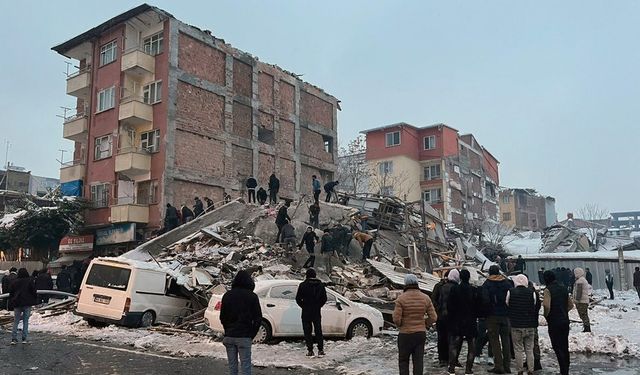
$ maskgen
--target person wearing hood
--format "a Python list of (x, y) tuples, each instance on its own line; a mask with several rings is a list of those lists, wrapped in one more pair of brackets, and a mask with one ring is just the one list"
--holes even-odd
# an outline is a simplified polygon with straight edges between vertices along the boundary
[(488, 314), (486, 321), (489, 340), (494, 356), (494, 368), (487, 370), (491, 373), (501, 374), (510, 373), (510, 361), (511, 357), (510, 342), (510, 328), (506, 300), (507, 293), (513, 286), (509, 280), (500, 274), (500, 268), (496, 265), (492, 265), (489, 269), (489, 277), (484, 283), (482, 287), (489, 300)]
[[(35, 279), (36, 290), (53, 290), (53, 281), (51, 275), (47, 269), (42, 269), (38, 274)], [(49, 302), (49, 294), (38, 294), (38, 304), (45, 303)]]
[(265, 191), (263, 187), (260, 187), (257, 192), (257, 198), (258, 202), (260, 205), (264, 205), (266, 202), (268, 196), (266, 190)]
[(320, 207), (318, 202), (317, 201), (310, 205), (308, 210), (310, 223), (313, 227), (317, 229), (319, 227), (319, 223)]
[(593, 286), (593, 277), (592, 272), (591, 274), (589, 267), (585, 268), (585, 277), (589, 285)]
[(399, 296), (395, 302), (395, 308), (393, 312), (393, 321), (399, 330), (398, 339), (398, 353), (399, 375), (409, 375), (409, 360), (411, 359), (413, 367), (413, 375), (423, 375), (423, 369), (424, 349), (426, 338), (426, 331), (437, 321), (438, 317), (435, 309), (429, 297), (420, 291), (417, 277), (413, 274), (406, 274), (404, 281), (404, 292)]
[(284, 205), (280, 207), (276, 215), (275, 223), (278, 228), (278, 232), (276, 242), (280, 242), (282, 237), (282, 233), (283, 227), (286, 223), (292, 221), (288, 214), (288, 209), (290, 206), (290, 202), (286, 201)]
[(538, 317), (536, 311), (537, 300), (534, 292), (529, 288), (528, 279), (525, 275), (520, 274), (513, 277), (514, 287), (507, 292), (506, 299), (507, 308), (515, 354), (516, 368), (518, 374), (524, 374), (523, 358), (526, 354), (526, 361), (528, 374), (533, 374), (534, 362), (534, 356), (533, 351), (534, 347), (535, 329)]
[(270, 199), (270, 203), (275, 204), (277, 203), (279, 190), (280, 186), (280, 182), (278, 178), (273, 174), (272, 174), (269, 179), (268, 187), (269, 191)]
[(226, 349), (229, 365), (230, 375), (238, 375), (240, 367), (243, 375), (250, 375), (252, 370), (251, 359), (251, 349), (252, 341), (262, 324), (262, 314), (258, 296), (253, 292), (255, 285), (250, 274), (244, 270), (240, 270), (234, 277), (231, 290), (225, 293), (221, 302), (220, 320), (224, 328), (224, 336), (223, 343)]
[(317, 343), (319, 356), (324, 356), (323, 338), (321, 316), (321, 309), (327, 301), (327, 295), (325, 287), (321, 281), (316, 278), (317, 274), (313, 267), (306, 270), (306, 279), (299, 285), (296, 296), (296, 302), (302, 311), (301, 320), (306, 344), (308, 351), (306, 355), (310, 357), (314, 355), (313, 349), (314, 339), (312, 335), (312, 329), (315, 334), (315, 340)]
[[(605, 283), (609, 291), (610, 297), (609, 299), (613, 300), (614, 298), (614, 293), (613, 289), (614, 281), (612, 274), (611, 275), (610, 270), (606, 269), (605, 272)], [(635, 278), (635, 273), (634, 276)]]
[(37, 291), (35, 285), (35, 281), (30, 276), (26, 268), (22, 268), (18, 270), (17, 277), (9, 286), (9, 299), (11, 307), (14, 312), (14, 319), (11, 339), (11, 345), (17, 344), (17, 337), (18, 325), (21, 319), (23, 323), (22, 332), (22, 344), (28, 344), (28, 340), (29, 320), (31, 311), (31, 307), (37, 304)]
[(166, 232), (170, 231), (174, 229), (180, 225), (180, 221), (177, 209), (167, 202), (166, 207), (164, 221), (164, 231)]
[(195, 216), (193, 211), (184, 204), (182, 204), (181, 209), (181, 213), (183, 220), (183, 224), (186, 223), (187, 223), (193, 220)]
[(305, 245), (306, 249), (309, 254), (309, 257), (304, 264), (302, 268), (314, 267), (315, 259), (315, 245), (319, 240), (319, 238), (312, 227), (308, 226), (304, 235), (303, 236), (298, 248), (301, 249), (303, 244)]
[(477, 319), (479, 315), (478, 307), (481, 302), (479, 293), (477, 289), (469, 283), (470, 277), (470, 273), (467, 269), (462, 269), (459, 274), (460, 278), (460, 284), (454, 285), (451, 289), (447, 305), (447, 309), (449, 317), (449, 331), (450, 335), (449, 340), (449, 373), (455, 374), (455, 367), (458, 363), (458, 359), (463, 340), (467, 342), (468, 349), (465, 372), (467, 374), (472, 374), (475, 355), (475, 341), (478, 332)]
[(440, 286), (437, 296), (434, 293), (434, 303), (438, 318), (437, 321), (437, 342), (439, 365), (442, 367), (448, 366), (450, 361), (449, 352), (449, 340), (450, 332), (449, 328), (452, 323), (449, 321), (448, 308), (448, 302), (452, 288), (458, 284), (460, 280), (459, 270), (455, 269), (451, 269), (447, 275), (447, 279), (444, 284)]
[(557, 358), (561, 375), (569, 375), (570, 358), (568, 346), (569, 326), (570, 323), (568, 313), (573, 307), (573, 303), (568, 293), (567, 289), (556, 280), (556, 276), (553, 271), (549, 270), (544, 273), (545, 283), (546, 287), (543, 298), (544, 314), (548, 324), (548, 332), (552, 346)]
[(204, 197), (204, 201), (206, 202), (207, 206), (206, 211), (211, 211), (215, 209), (215, 205), (213, 201), (208, 197)]
[(583, 332), (591, 332), (588, 311), (590, 296), (592, 293), (592, 287), (588, 283), (585, 277), (585, 273), (583, 269), (578, 267), (574, 271), (576, 281), (573, 288), (573, 296), (579, 316), (583, 323)]

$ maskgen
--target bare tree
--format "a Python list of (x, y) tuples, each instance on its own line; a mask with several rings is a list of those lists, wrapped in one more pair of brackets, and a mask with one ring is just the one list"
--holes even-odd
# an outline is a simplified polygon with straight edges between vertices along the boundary
[(597, 235), (599, 230), (607, 227), (608, 226), (602, 223), (605, 220), (609, 219), (610, 215), (607, 209), (601, 208), (598, 204), (594, 203), (589, 203), (584, 206), (578, 210), (578, 214), (581, 219), (587, 222), (586, 229), (588, 233), (589, 239), (597, 248)]
[(389, 195), (397, 197), (406, 201), (409, 194), (415, 187), (414, 184), (407, 171), (396, 172), (392, 170), (393, 167), (389, 168), (388, 165), (384, 165), (385, 162), (378, 162), (375, 167), (375, 172), (371, 179), (371, 186), (372, 190), (381, 195)]
[(482, 241), (485, 245), (496, 249), (500, 249), (514, 240), (509, 241), (505, 241), (505, 237), (513, 232), (513, 226), (508, 225), (486, 218), (483, 220), (478, 220), (476, 224), (479, 230), (481, 230)]
[(350, 193), (355, 194), (368, 192), (369, 188), (369, 183), (372, 173), (366, 160), (366, 140), (362, 135), (348, 142), (347, 147), (341, 147), (339, 154), (339, 159), (337, 171), (337, 179), (341, 181), (340, 188)]

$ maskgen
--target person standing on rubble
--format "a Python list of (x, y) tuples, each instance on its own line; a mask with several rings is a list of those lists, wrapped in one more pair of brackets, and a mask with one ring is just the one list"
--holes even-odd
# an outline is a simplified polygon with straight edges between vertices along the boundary
[(489, 278), (484, 282), (483, 287), (489, 298), (489, 312), (486, 321), (489, 340), (494, 356), (494, 368), (487, 370), (491, 373), (502, 374), (510, 372), (511, 349), (510, 348), (510, 329), (509, 320), (507, 314), (506, 295), (513, 285), (509, 280), (500, 274), (500, 268), (496, 265), (492, 265), (489, 269)]
[[(299, 285), (296, 296), (296, 302), (302, 311), (301, 318), (305, 341), (308, 351), (306, 356), (314, 356), (313, 348), (314, 338), (318, 348), (318, 356), (325, 356), (323, 342), (321, 309), (327, 301), (327, 296), (325, 287), (322, 282), (318, 279), (316, 272), (312, 267), (306, 270), (306, 279)], [(313, 330), (315, 337), (311, 336)]]
[(300, 250), (304, 244), (308, 253), (309, 253), (309, 257), (304, 264), (302, 268), (314, 267), (315, 259), (315, 245), (319, 238), (316, 234), (313, 227), (308, 226), (304, 235), (298, 247)]
[(527, 374), (533, 374), (534, 362), (534, 348), (535, 330), (538, 318), (536, 306), (538, 303), (535, 293), (529, 288), (527, 276), (520, 274), (513, 277), (514, 287), (507, 292), (506, 301), (509, 319), (511, 327), (511, 336), (514, 344), (515, 360), (516, 369), (518, 374), (524, 374), (523, 356), (526, 358)]
[(168, 203), (167, 202), (166, 207), (164, 221), (164, 226), (165, 232), (171, 231), (173, 229), (179, 226), (180, 224), (177, 209), (170, 204)]
[(204, 207), (203, 203), (200, 199), (199, 197), (195, 197), (194, 200), (194, 207), (193, 211), (195, 218), (199, 217), (204, 211)]
[(280, 207), (277, 213), (276, 217), (275, 222), (278, 228), (278, 232), (276, 242), (281, 242), (281, 239), (282, 229), (286, 222), (292, 221), (291, 220), (288, 214), (288, 209), (290, 206), (290, 202), (286, 201), (284, 205)]
[(253, 176), (249, 176), (245, 184), (247, 188), (248, 198), (248, 203), (256, 203), (256, 193), (257, 181)]
[(584, 275), (585, 273), (583, 269), (578, 267), (574, 271), (576, 281), (575, 282), (573, 290), (573, 297), (579, 316), (583, 323), (583, 332), (591, 332), (588, 311), (590, 296), (592, 292), (592, 287), (588, 283)]
[(331, 258), (335, 252), (334, 243), (334, 239), (329, 229), (325, 229), (323, 235), (321, 239), (321, 251), (322, 263), (324, 267), (326, 275), (330, 275), (332, 269)]
[(275, 174), (271, 174), (268, 185), (269, 192), (270, 198), (270, 204), (276, 204), (278, 199), (278, 195), (280, 186), (280, 182), (278, 178), (277, 178)]
[(258, 202), (260, 205), (264, 205), (266, 202), (268, 196), (266, 190), (263, 189), (265, 188), (260, 187), (257, 192), (257, 198)]
[[(640, 267), (635, 267), (635, 271), (633, 275), (633, 285), (636, 290), (639, 300), (640, 298)], [(640, 302), (637, 304), (640, 305)]]
[(186, 223), (187, 223), (193, 220), (195, 216), (193, 211), (184, 204), (181, 207), (181, 212), (183, 220), (183, 224)]
[(548, 324), (548, 332), (552, 346), (557, 358), (561, 375), (569, 375), (570, 362), (568, 338), (570, 329), (570, 322), (568, 313), (574, 306), (566, 288), (563, 285), (559, 284), (553, 271), (547, 270), (544, 274), (545, 283), (546, 287), (543, 298), (544, 314)]
[(252, 341), (261, 326), (262, 318), (262, 313), (258, 297), (254, 292), (255, 284), (247, 270), (240, 270), (234, 277), (231, 290), (224, 294), (221, 303), (220, 320), (224, 328), (224, 336), (223, 343), (226, 349), (230, 375), (238, 375), (240, 366), (242, 375), (250, 375), (252, 371), (251, 356)]
[(515, 271), (519, 271), (520, 273), (524, 273), (526, 269), (526, 263), (522, 256), (523, 255), (518, 255), (515, 266)]
[(445, 367), (449, 365), (450, 358), (449, 355), (449, 348), (450, 324), (448, 312), (448, 302), (452, 288), (458, 284), (460, 280), (459, 271), (456, 269), (451, 269), (446, 276), (446, 281), (439, 287), (437, 295), (434, 294), (434, 302), (438, 318), (436, 323), (437, 333), (437, 344), (439, 364), (441, 367)]
[(293, 249), (296, 245), (297, 239), (295, 233), (295, 229), (288, 220), (285, 220), (285, 223), (282, 228), (282, 242), (287, 250), (288, 251)]
[(331, 201), (331, 197), (335, 192), (335, 188), (339, 183), (339, 181), (335, 180), (337, 181), (332, 181), (328, 182), (324, 185), (324, 189), (326, 194), (325, 202), (329, 203)]
[(587, 281), (588, 284), (592, 286), (593, 281), (593, 277), (592, 272), (591, 274), (589, 267), (585, 268), (585, 273), (586, 271), (585, 277)]
[(399, 330), (398, 339), (398, 357), (399, 375), (409, 375), (409, 360), (411, 359), (413, 370), (413, 375), (423, 375), (423, 369), (424, 349), (426, 338), (426, 331), (431, 328), (438, 318), (436, 311), (430, 298), (419, 289), (417, 277), (413, 274), (407, 274), (404, 279), (404, 292), (396, 299), (393, 314), (393, 321)]
[(319, 201), (319, 197), (321, 193), (321, 184), (316, 175), (312, 175), (312, 187), (314, 200), (317, 204)]
[(362, 261), (366, 263), (366, 260), (370, 258), (370, 254), (372, 246), (374, 241), (374, 237), (369, 234), (365, 232), (357, 232), (353, 234), (353, 238), (357, 240), (362, 248)]
[(458, 359), (463, 340), (467, 342), (468, 349), (465, 370), (465, 374), (472, 374), (475, 355), (476, 338), (478, 333), (477, 320), (479, 314), (477, 310), (481, 302), (477, 288), (476, 288), (469, 283), (470, 277), (470, 272), (463, 268), (460, 272), (460, 284), (452, 286), (447, 304), (447, 309), (449, 316), (449, 365), (448, 372), (455, 375), (455, 366), (459, 363)]
[(309, 206), (310, 223), (316, 230), (319, 226), (319, 221), (320, 209), (319, 202), (316, 200), (313, 204)]

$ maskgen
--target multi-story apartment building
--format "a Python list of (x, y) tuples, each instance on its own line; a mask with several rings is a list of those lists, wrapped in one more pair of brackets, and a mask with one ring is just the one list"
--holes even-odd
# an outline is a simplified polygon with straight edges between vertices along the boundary
[(611, 212), (612, 221), (611, 219), (611, 225), (613, 228), (626, 229), (640, 229), (640, 211), (629, 211), (625, 212)]
[(546, 227), (555, 224), (557, 221), (555, 207), (555, 197), (539, 195), (534, 189), (506, 188), (501, 190), (499, 194), (500, 198), (499, 201), (501, 217), (501, 223), (519, 230), (541, 231)]
[(77, 113), (64, 121), (64, 138), (75, 141), (74, 159), (59, 171), (64, 192), (76, 192), (91, 201), (93, 206), (86, 216), (87, 227), (97, 229), (96, 245), (108, 245), (130, 241), (145, 235), (162, 226), (165, 205), (192, 205), (195, 196), (207, 196), (217, 202), (222, 201), (224, 191), (236, 196), (242, 193), (247, 176), (253, 175), (265, 187), (272, 172), (280, 178), (282, 196), (293, 198), (303, 190), (310, 190), (311, 175), (315, 174), (325, 179), (332, 179), (336, 166), (337, 118), (338, 100), (321, 89), (303, 81), (293, 74), (234, 48), (209, 32), (181, 22), (163, 10), (144, 4), (117, 16), (53, 48), (57, 53), (77, 61), (79, 71), (67, 78), (67, 94), (77, 98)]
[(446, 220), (461, 228), (470, 230), (481, 221), (487, 219), (498, 220), (497, 187), (499, 183), (498, 160), (476, 140), (472, 134), (460, 135), (456, 129), (444, 124), (439, 124), (423, 127), (418, 127), (405, 123), (399, 123), (364, 131), (366, 135), (366, 158), (374, 175), (370, 180), (371, 192), (394, 195), (409, 201), (418, 201), (422, 199), (441, 212)]

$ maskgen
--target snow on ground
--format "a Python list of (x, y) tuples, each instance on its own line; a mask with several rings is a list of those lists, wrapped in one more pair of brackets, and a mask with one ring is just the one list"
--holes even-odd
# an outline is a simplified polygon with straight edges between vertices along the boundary
[(517, 255), (534, 254), (539, 253), (542, 246), (541, 233), (530, 231), (526, 231), (505, 236), (502, 242), (504, 247), (507, 252), (513, 255)]

